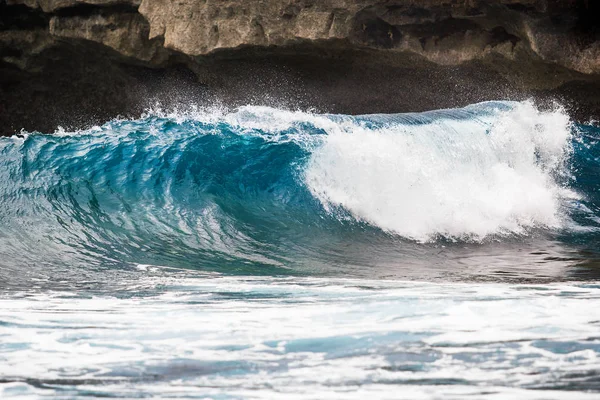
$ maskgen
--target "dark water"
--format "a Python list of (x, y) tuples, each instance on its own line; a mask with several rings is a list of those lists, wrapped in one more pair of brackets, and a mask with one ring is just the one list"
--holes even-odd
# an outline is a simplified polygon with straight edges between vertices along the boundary
[(531, 103), (491, 102), (459, 109), (413, 114), (359, 116), (321, 115), (247, 106), (236, 111), (154, 112), (139, 120), (114, 120), (90, 130), (47, 135), (28, 133), (0, 140), (0, 290), (0, 393), (4, 397), (128, 397), (271, 398), (279, 396), (306, 398), (437, 398), (507, 398), (593, 398), (597, 397), (600, 345), (600, 171), (600, 128), (572, 123), (563, 110), (539, 111)]

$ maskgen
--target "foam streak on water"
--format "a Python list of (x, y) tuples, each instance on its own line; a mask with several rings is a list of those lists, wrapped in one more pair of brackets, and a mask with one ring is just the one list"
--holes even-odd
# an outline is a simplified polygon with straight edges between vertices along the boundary
[(154, 267), (144, 267), (149, 276), (115, 296), (80, 293), (44, 293), (5, 297), (0, 300), (0, 370), (2, 399), (28, 395), (68, 398), (91, 396), (137, 397), (141, 396), (217, 398), (365, 398), (462, 398), (466, 396), (521, 399), (594, 398), (597, 394), (576, 393), (579, 389), (598, 390), (597, 374), (600, 370), (600, 328), (597, 311), (600, 306), (600, 287), (596, 285), (514, 285), (432, 284), (409, 282), (351, 280), (199, 276), (157, 273)]

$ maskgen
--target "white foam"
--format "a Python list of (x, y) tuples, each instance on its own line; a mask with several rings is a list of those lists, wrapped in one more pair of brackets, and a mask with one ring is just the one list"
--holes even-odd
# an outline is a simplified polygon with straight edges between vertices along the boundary
[[(51, 397), (87, 398), (91, 395), (124, 398), (139, 396), (169, 398), (221, 398), (233, 395), (243, 398), (287, 398), (294, 394), (301, 398), (346, 398), (360, 388), (362, 395), (354, 398), (398, 398), (398, 392), (409, 398), (493, 398), (504, 399), (597, 398), (582, 392), (586, 387), (594, 389), (594, 374), (600, 367), (597, 334), (597, 311), (600, 301), (600, 288), (595, 284), (577, 285), (565, 283), (548, 285), (450, 284), (343, 279), (246, 277), (165, 274), (153, 275), (150, 268), (129, 284), (131, 297), (36, 291), (0, 296), (0, 314), (2, 339), (0, 373), (6, 383), (0, 385), (0, 398)], [(541, 393), (531, 389), (555, 388)], [(573, 391), (559, 391), (566, 386)]]
[(530, 102), (514, 103), (513, 109), (478, 118), (454, 120), (442, 119), (420, 125), (392, 125), (374, 130), (356, 124), (350, 129), (330, 129), (323, 145), (314, 151), (305, 172), (306, 184), (327, 210), (332, 212), (340, 206), (349, 211), (354, 217), (394, 233), (420, 241), (432, 240), (440, 234), (447, 237), (479, 240), (493, 234), (521, 234), (533, 227), (558, 228), (565, 222), (561, 212), (561, 201), (576, 194), (560, 186), (555, 179), (570, 151), (570, 119), (563, 110), (540, 111)]

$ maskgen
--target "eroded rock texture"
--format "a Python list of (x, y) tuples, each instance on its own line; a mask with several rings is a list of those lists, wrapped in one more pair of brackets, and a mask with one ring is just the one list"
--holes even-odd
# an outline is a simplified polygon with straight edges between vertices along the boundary
[(5, 134), (24, 129), (53, 130), (58, 124), (79, 125), (101, 121), (118, 115), (134, 115), (155, 102), (164, 104), (221, 102), (232, 105), (250, 102), (348, 113), (401, 112), (462, 105), (488, 99), (555, 98), (572, 107), (573, 114), (584, 119), (600, 116), (600, 1), (583, 0), (255, 0), (0, 0), (0, 131)]

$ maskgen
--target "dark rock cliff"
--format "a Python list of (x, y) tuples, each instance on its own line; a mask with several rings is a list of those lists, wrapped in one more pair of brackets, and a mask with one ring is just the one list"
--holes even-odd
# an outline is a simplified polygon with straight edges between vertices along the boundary
[(227, 105), (251, 103), (349, 113), (402, 112), (457, 106), (482, 100), (535, 98), (543, 102), (555, 99), (566, 105), (577, 119), (600, 118), (600, 1), (591, 0), (256, 0), (0, 0), (0, 134), (11, 134), (21, 129), (51, 131), (58, 125), (75, 127), (102, 121), (117, 115), (134, 116), (157, 102), (164, 106), (221, 103)]

